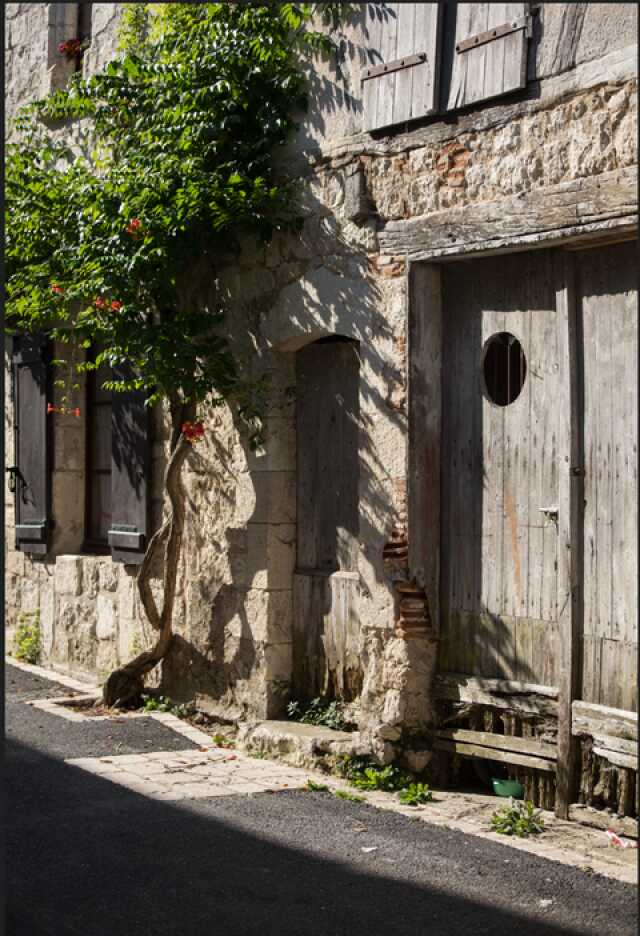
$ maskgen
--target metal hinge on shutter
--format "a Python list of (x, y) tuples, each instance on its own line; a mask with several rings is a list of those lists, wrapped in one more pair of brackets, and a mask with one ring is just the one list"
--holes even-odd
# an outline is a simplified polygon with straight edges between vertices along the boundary
[(523, 30), (529, 39), (532, 35), (532, 17), (528, 15), (523, 17), (493, 28), (466, 39), (456, 45), (456, 52), (461, 53), (518, 31)]
[(427, 57), (426, 53), (421, 53), (409, 56), (386, 63), (370, 67), (364, 70), (361, 81), (417, 65), (426, 61)]

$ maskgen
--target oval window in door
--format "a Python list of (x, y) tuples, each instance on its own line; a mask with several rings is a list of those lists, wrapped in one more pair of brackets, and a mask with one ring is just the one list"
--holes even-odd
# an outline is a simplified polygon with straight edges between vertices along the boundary
[(499, 406), (507, 406), (516, 400), (520, 393), (524, 384), (526, 376), (526, 360), (523, 348), (518, 339), (509, 332), (499, 332), (490, 337), (485, 344), (483, 354), (483, 373), (485, 394), (490, 401)]

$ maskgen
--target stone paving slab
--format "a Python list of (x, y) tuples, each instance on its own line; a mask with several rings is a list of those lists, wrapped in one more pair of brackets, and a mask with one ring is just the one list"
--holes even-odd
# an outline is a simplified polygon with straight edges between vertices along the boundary
[(272, 792), (305, 787), (308, 777), (307, 772), (213, 746), (196, 750), (155, 752), (142, 755), (128, 755), (94, 758), (69, 758), (66, 763), (98, 775), (102, 778), (155, 798), (179, 800), (230, 795), (250, 795), (256, 793)]

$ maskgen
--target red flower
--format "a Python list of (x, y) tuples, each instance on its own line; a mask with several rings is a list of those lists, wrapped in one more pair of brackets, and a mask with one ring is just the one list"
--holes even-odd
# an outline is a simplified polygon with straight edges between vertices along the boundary
[(96, 309), (101, 310), (102, 310), (106, 308), (106, 301), (101, 297), (97, 297), (94, 301), (94, 305)]
[(126, 232), (135, 237), (139, 237), (141, 233), (141, 221), (137, 218), (132, 218), (125, 228)]
[(60, 285), (56, 283), (52, 283), (51, 286), (51, 291), (56, 294), (60, 295), (64, 295), (64, 290)]
[(111, 310), (115, 311), (119, 310), (122, 306), (121, 302), (117, 300), (113, 300), (111, 303)]
[(82, 54), (83, 50), (81, 40), (78, 38), (71, 38), (59, 44), (58, 49), (59, 53), (67, 56), (69, 59)]
[(55, 413), (59, 413), (62, 415), (73, 415), (79, 418), (80, 416), (80, 408), (78, 407), (72, 409), (62, 406), (58, 407), (50, 403), (47, 406), (47, 414)]
[(193, 423), (187, 421), (181, 425), (181, 430), (187, 441), (191, 443), (199, 441), (203, 438), (205, 429), (202, 422)]

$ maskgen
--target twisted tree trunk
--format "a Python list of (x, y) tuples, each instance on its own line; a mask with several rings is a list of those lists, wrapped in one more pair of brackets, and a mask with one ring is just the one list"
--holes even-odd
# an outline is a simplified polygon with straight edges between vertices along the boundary
[[(182, 545), (185, 514), (185, 493), (181, 480), (181, 469), (192, 444), (182, 435), (180, 428), (185, 411), (182, 407), (177, 411), (172, 405), (173, 427), (171, 453), (166, 472), (165, 485), (170, 501), (170, 514), (151, 539), (138, 573), (137, 584), (141, 602), (150, 625), (158, 635), (155, 643), (149, 650), (145, 650), (124, 666), (113, 671), (105, 682), (103, 689), (103, 701), (107, 706), (126, 707), (138, 704), (144, 687), (144, 678), (165, 656), (170, 646), (173, 635), (172, 627), (179, 561)], [(151, 574), (154, 560), (159, 550), (164, 547), (162, 608), (159, 612), (151, 587)]]

